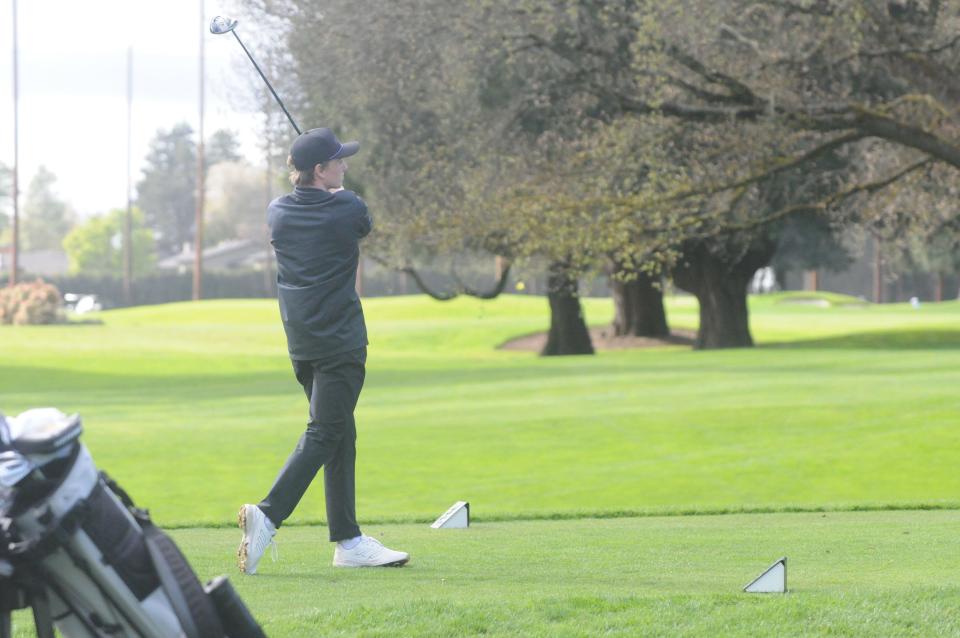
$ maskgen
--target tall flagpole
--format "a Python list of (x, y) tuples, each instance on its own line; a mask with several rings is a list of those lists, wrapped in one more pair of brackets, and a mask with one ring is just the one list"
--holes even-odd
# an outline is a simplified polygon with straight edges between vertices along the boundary
[(204, 0), (199, 0), (200, 14), (199, 79), (199, 140), (197, 148), (197, 184), (194, 244), (195, 244), (193, 287), (193, 300), (199, 300), (202, 296), (202, 277), (203, 219), (205, 191), (204, 124), (204, 102), (205, 86), (204, 59), (205, 55), (204, 44), (206, 32)]
[(132, 305), (132, 205), (131, 182), (132, 144), (132, 79), (133, 51), (129, 45), (127, 55), (127, 152), (126, 175), (126, 212), (124, 224), (123, 245), (123, 288), (126, 305)]
[(19, 196), (18, 173), (19, 169), (18, 162), (18, 139), (19, 135), (18, 116), (19, 87), (18, 76), (18, 37), (17, 0), (12, 0), (13, 18), (13, 108), (14, 120), (13, 124), (14, 150), (12, 181), (12, 197), (13, 209), (12, 232), (11, 267), (9, 279), (9, 285), (15, 285), (17, 281), (17, 276), (19, 256)]

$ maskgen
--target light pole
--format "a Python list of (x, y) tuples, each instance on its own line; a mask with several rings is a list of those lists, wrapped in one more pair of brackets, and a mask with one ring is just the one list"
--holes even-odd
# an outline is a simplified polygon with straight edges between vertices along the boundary
[(124, 223), (123, 248), (123, 288), (126, 305), (132, 305), (132, 200), (131, 189), (132, 125), (132, 59), (133, 55), (132, 46), (128, 46), (127, 56), (127, 151), (126, 174), (126, 213)]
[(18, 33), (17, 0), (12, 0), (13, 59), (13, 147), (14, 153), (12, 173), (12, 207), (13, 211), (12, 226), (11, 261), (9, 285), (13, 287), (17, 282), (17, 277), (19, 254), (19, 221), (18, 150), (18, 135), (19, 131), (18, 120), (18, 101), (19, 93), (18, 70)]
[(199, 0), (200, 18), (199, 79), (199, 140), (197, 150), (197, 185), (194, 244), (195, 248), (193, 282), (193, 293), (192, 297), (194, 301), (201, 299), (202, 295), (202, 262), (205, 184), (204, 131), (204, 109), (205, 77), (204, 66), (205, 50), (204, 41), (206, 33), (204, 0)]

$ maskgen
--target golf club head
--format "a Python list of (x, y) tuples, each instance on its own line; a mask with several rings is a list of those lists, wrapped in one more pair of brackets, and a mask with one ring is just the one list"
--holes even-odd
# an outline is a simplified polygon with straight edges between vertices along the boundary
[(234, 30), (239, 21), (233, 20), (220, 16), (216, 16), (211, 21), (209, 29), (212, 34), (223, 34)]

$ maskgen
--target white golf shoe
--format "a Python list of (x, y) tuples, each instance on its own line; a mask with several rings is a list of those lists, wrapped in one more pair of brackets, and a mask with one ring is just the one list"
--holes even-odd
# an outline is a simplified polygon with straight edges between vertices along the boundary
[(401, 566), (407, 563), (410, 558), (408, 553), (396, 551), (385, 547), (378, 540), (364, 535), (354, 548), (348, 550), (343, 548), (338, 542), (334, 554), (333, 565), (337, 567), (365, 567), (388, 566)]
[(273, 549), (273, 560), (277, 561), (277, 547), (273, 538), (277, 531), (274, 525), (256, 505), (246, 504), (240, 508), (238, 516), (239, 527), (243, 530), (242, 540), (237, 552), (238, 558), (238, 567), (242, 573), (251, 575), (256, 573), (257, 567), (268, 546)]

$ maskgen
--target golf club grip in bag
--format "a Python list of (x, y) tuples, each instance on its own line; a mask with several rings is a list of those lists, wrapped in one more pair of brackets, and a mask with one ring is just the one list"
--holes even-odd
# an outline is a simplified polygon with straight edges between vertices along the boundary
[[(152, 523), (146, 511), (137, 508), (121, 488), (96, 468), (89, 452), (78, 440), (81, 430), (79, 416), (67, 417), (58, 411), (34, 410), (17, 417), (16, 429), (0, 414), (0, 630), (0, 638), (10, 635), (9, 614), (14, 609), (32, 606), (38, 637), (53, 637), (53, 626), (66, 638), (98, 638), (102, 636), (128, 636), (144, 638), (260, 638), (265, 635), (225, 578), (213, 580), (206, 590), (172, 539)], [(27, 416), (27, 426), (17, 422)]]

